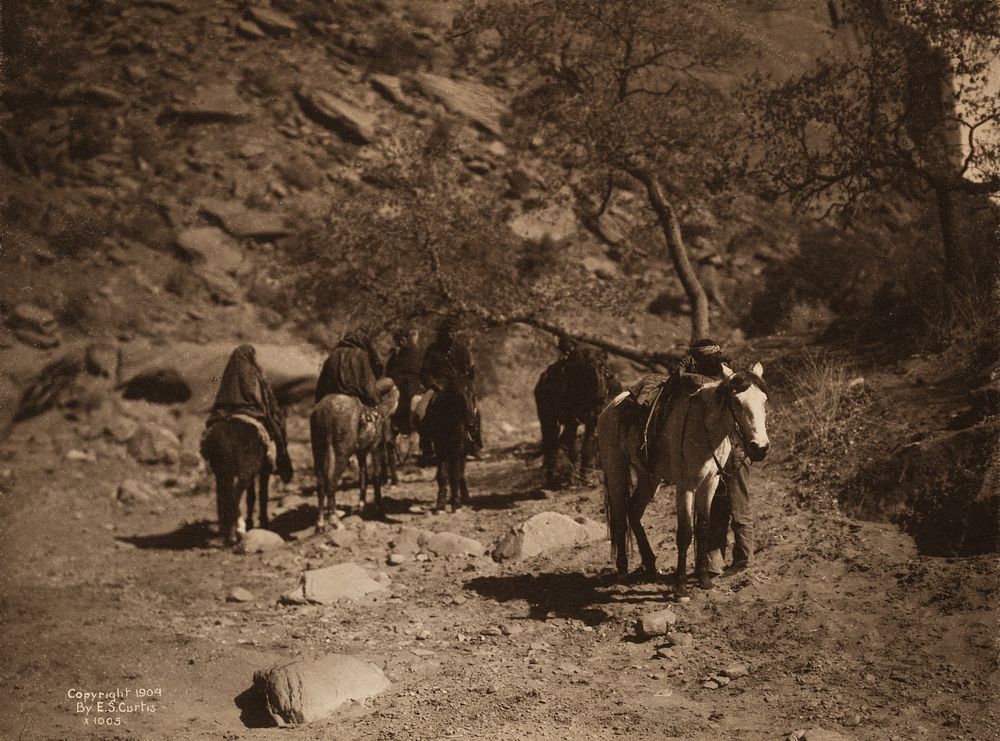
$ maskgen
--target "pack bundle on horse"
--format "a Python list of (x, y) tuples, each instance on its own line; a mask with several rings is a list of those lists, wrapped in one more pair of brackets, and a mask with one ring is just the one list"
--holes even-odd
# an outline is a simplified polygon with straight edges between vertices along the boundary
[[(356, 396), (334, 393), (323, 396), (315, 406), (310, 416), (310, 432), (317, 486), (318, 508), (316, 529), (318, 533), (325, 530), (327, 522), (335, 526), (340, 525), (335, 503), (335, 491), (348, 465), (351, 454), (356, 456), (359, 472), (359, 495), (356, 508), (359, 513), (363, 511), (366, 503), (368, 482), (370, 477), (374, 490), (374, 504), (379, 517), (383, 514), (381, 490), (383, 469), (386, 463), (389, 418), (398, 405), (399, 393), (391, 379), (380, 379), (376, 385), (380, 401), (376, 408), (366, 407)], [(372, 465), (369, 471), (369, 455)]]
[[(223, 373), (219, 388), (201, 442), (201, 453), (216, 478), (217, 504), (220, 530), (227, 545), (236, 542), (247, 526), (252, 528), (254, 501), (258, 499), (261, 527), (268, 527), (267, 503), (269, 478), (275, 468), (284, 481), (289, 481), (294, 473), (287, 451), (284, 413), (277, 403), (270, 386), (256, 362), (255, 349), (250, 345), (241, 345), (232, 352)], [(245, 523), (240, 516), (240, 503), (243, 492), (247, 492), (247, 515)]]
[[(701, 587), (710, 588), (708, 546), (711, 504), (731, 449), (730, 436), (738, 436), (752, 461), (762, 460), (770, 449), (766, 426), (767, 389), (762, 379), (763, 368), (758, 362), (751, 371), (734, 372), (723, 366), (723, 381), (697, 382), (702, 377), (681, 375), (672, 398), (652, 413), (659, 415), (648, 427), (643, 420), (630, 419), (626, 393), (620, 394), (600, 415), (597, 426), (600, 461), (605, 477), (606, 512), (612, 539), (612, 552), (619, 574), (626, 575), (628, 566), (627, 539), (629, 529), (636, 538), (646, 573), (655, 574), (655, 558), (640, 520), (660, 484), (673, 483), (676, 487), (677, 547), (676, 593), (686, 593), (687, 550), (694, 535), (696, 546), (695, 571)], [(630, 485), (634, 474), (635, 486)]]
[[(590, 468), (594, 445), (593, 440), (598, 416), (610, 397), (621, 391), (621, 384), (610, 367), (606, 353), (595, 348), (576, 348), (549, 366), (541, 375), (534, 391), (542, 438), (543, 470), (547, 486), (555, 483), (560, 448), (564, 450), (574, 469), (581, 476)], [(580, 454), (577, 449), (577, 431), (581, 423), (584, 427)]]

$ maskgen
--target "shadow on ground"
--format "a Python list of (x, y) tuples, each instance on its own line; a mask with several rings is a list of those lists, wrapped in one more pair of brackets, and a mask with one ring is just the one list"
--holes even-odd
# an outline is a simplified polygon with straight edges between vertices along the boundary
[(266, 699), (261, 685), (255, 683), (234, 699), (234, 703), (240, 711), (240, 720), (248, 728), (266, 728), (278, 726), (277, 724), (266, 710)]
[(207, 520), (201, 520), (191, 523), (186, 523), (171, 532), (160, 534), (119, 537), (115, 540), (128, 543), (143, 549), (180, 550), (202, 549), (209, 548), (213, 540), (218, 541), (218, 534), (214, 522)]
[(551, 617), (572, 618), (593, 626), (613, 617), (615, 605), (663, 602), (665, 589), (657, 583), (618, 584), (612, 575), (606, 574), (588, 576), (580, 573), (546, 573), (502, 576), (475, 577), (463, 585), (483, 597), (499, 602), (523, 600), (529, 603), (529, 619), (544, 620)]

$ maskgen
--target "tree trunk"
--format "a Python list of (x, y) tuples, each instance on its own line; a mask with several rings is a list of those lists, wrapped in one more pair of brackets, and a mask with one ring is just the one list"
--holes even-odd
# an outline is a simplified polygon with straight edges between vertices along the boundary
[(669, 255), (690, 303), (692, 314), (692, 340), (709, 336), (709, 305), (707, 296), (692, 265), (681, 233), (679, 221), (672, 205), (665, 195), (658, 177), (646, 168), (634, 167), (628, 169), (629, 174), (642, 182), (646, 189), (649, 203), (657, 217), (666, 241)]

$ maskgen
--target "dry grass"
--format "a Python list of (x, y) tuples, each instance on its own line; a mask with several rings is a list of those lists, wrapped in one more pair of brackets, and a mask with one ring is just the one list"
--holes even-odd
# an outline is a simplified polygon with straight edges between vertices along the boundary
[(776, 410), (776, 425), (783, 428), (787, 436), (789, 453), (794, 454), (823, 448), (831, 442), (850, 410), (855, 410), (855, 405), (846, 403), (852, 392), (851, 380), (855, 377), (850, 367), (844, 362), (828, 354), (820, 352), (805, 354), (795, 368), (786, 372), (786, 385), (793, 398), (792, 403)]

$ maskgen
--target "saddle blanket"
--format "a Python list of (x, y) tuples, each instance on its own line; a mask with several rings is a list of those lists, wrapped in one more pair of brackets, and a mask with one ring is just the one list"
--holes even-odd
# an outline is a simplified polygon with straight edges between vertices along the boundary
[[(229, 419), (238, 420), (254, 427), (266, 449), (266, 456), (273, 469), (276, 465), (276, 461), (277, 451), (275, 442), (272, 440), (265, 427), (260, 421), (251, 416), (243, 414), (234, 414), (227, 417)], [(207, 428), (202, 434), (202, 442), (204, 442), (205, 437), (211, 428)]]

